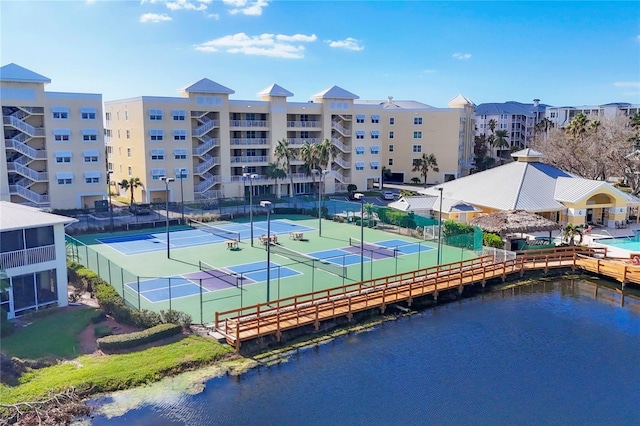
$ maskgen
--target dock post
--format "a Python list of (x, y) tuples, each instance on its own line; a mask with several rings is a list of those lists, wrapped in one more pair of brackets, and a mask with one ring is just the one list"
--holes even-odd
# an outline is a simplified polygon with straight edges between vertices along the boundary
[(438, 292), (437, 290), (433, 293), (434, 301), (437, 302), (438, 300)]

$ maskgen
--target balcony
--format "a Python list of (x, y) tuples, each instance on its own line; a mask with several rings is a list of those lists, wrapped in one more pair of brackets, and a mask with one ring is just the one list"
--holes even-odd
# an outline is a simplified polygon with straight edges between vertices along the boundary
[(242, 146), (261, 145), (265, 145), (269, 144), (269, 140), (265, 138), (236, 138), (230, 140), (230, 145), (235, 146)]
[(268, 162), (268, 157), (266, 156), (234, 156), (236, 157), (231, 157), (231, 162), (234, 163), (259, 163)]
[(229, 121), (230, 127), (268, 127), (268, 122), (264, 120), (231, 120)]
[(44, 246), (2, 253), (0, 253), (0, 269), (4, 270), (8, 269), (46, 262), (55, 260), (55, 245)]
[(321, 127), (321, 121), (288, 121), (287, 123), (287, 127), (289, 128), (293, 128), (297, 127), (302, 128), (316, 128), (320, 129)]

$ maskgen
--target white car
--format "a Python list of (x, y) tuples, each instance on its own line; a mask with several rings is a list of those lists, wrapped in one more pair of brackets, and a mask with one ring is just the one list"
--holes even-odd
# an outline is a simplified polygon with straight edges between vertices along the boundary
[(393, 192), (389, 191), (384, 191), (382, 194), (382, 199), (387, 200), (394, 200), (395, 198), (395, 196)]

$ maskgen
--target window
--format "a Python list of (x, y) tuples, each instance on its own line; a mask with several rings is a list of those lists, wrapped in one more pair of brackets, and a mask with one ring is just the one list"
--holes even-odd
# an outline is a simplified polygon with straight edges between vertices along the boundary
[(165, 156), (165, 152), (164, 149), (152, 149), (151, 152), (151, 160), (164, 160)]
[(508, 127), (508, 125), (504, 123), (502, 123), (499, 125), (500, 129), (507, 129)]
[(379, 123), (380, 119), (380, 116), (375, 114), (371, 116), (371, 123)]
[(149, 119), (153, 121), (161, 121), (163, 117), (163, 113), (162, 110), (156, 109), (150, 109), (149, 112)]
[(174, 149), (174, 159), (179, 160), (186, 160), (187, 158), (188, 153), (187, 149), (181, 148), (177, 148), (179, 149)]
[(365, 169), (364, 168), (365, 163), (363, 162), (356, 162), (355, 165), (355, 167), (357, 171), (361, 171)]
[(356, 155), (364, 155), (365, 151), (365, 147), (363, 146), (356, 146)]
[(152, 180), (156, 181), (160, 180), (161, 175), (162, 176), (166, 176), (166, 170), (164, 169), (152, 169), (151, 173), (152, 177)]
[(379, 134), (381, 133), (377, 130), (372, 130), (371, 133), (371, 139), (379, 139)]
[(555, 112), (551, 112), (550, 114), (550, 118), (556, 118), (556, 114)]
[(83, 142), (96, 142), (98, 139), (98, 131), (95, 129), (82, 129), (82, 138)]
[(68, 119), (69, 117), (69, 108), (65, 107), (52, 107), (52, 115), (53, 119)]
[(181, 129), (177, 129), (173, 130), (174, 141), (182, 141), (186, 140), (187, 136), (187, 130)]
[(356, 139), (364, 139), (365, 135), (365, 131), (363, 130), (357, 130), (356, 133)]
[(394, 146), (395, 145), (392, 144), (388, 145), (388, 152), (394, 152)]
[(422, 125), (423, 123), (423, 118), (421, 117), (414, 117), (413, 122), (414, 125)]
[(96, 171), (89, 171), (91, 172), (86, 172), (84, 173), (85, 181), (86, 184), (96, 184), (100, 183), (100, 172)]
[(83, 161), (86, 163), (97, 163), (99, 160), (99, 152), (96, 150), (85, 150), (87, 151), (83, 151)]
[(106, 112), (105, 114), (105, 118), (108, 123), (111, 119), (111, 112)]
[(372, 145), (371, 147), (370, 145), (370, 150), (371, 154), (379, 154), (379, 149), (381, 148), (377, 145)]
[(356, 117), (356, 123), (364, 123), (365, 121), (365, 115), (363, 114), (357, 114)]
[(126, 110), (124, 111), (125, 115), (125, 120), (128, 121), (129, 119), (129, 115), (128, 110)]
[(66, 142), (70, 141), (70, 135), (71, 133), (69, 129), (54, 129), (53, 132), (54, 136), (54, 140), (57, 142)]
[(500, 117), (500, 119), (508, 119), (508, 114), (501, 114)]
[[(310, 134), (309, 131), (301, 131), (300, 134), (300, 138), (303, 139), (309, 139), (310, 136), (308, 135)], [(247, 132), (247, 138), (252, 138), (251, 133), (256, 133), (254, 132)]]
[(413, 145), (412, 148), (412, 152), (417, 153), (423, 152), (422, 151), (422, 146), (420, 145)]
[(127, 157), (130, 158), (131, 158), (131, 148), (127, 148)]
[(394, 125), (395, 123), (395, 119), (394, 117), (390, 117), (389, 120), (389, 125)]
[(388, 159), (388, 164), (389, 166), (393, 166), (393, 159), (391, 158)]
[(422, 131), (414, 131), (413, 134), (413, 139), (422, 139)]
[(132, 167), (130, 166), (129, 165), (127, 169), (128, 173), (128, 177), (129, 175), (131, 178), (132, 174)]
[(394, 139), (394, 131), (389, 131), (389, 139)]
[(57, 184), (60, 185), (72, 185), (73, 183), (73, 173), (71, 172), (57, 172), (56, 175)]
[(71, 151), (55, 151), (56, 164), (57, 163), (71, 163), (72, 153)]
[(412, 165), (415, 167), (420, 164), (421, 160), (422, 159), (416, 158), (415, 157), (412, 161)]
[(371, 161), (370, 164), (370, 169), (373, 170), (378, 170), (379, 168), (379, 162), (377, 161)]
[(81, 108), (80, 110), (81, 114), (81, 118), (84, 120), (96, 120), (97, 110), (96, 108)]
[(130, 131), (128, 128), (126, 131), (126, 139), (130, 139)]
[(174, 121), (185, 121), (186, 119), (186, 111), (184, 110), (172, 110), (172, 117)]
[(150, 140), (153, 141), (163, 141), (164, 139), (164, 130), (160, 129), (150, 129)]

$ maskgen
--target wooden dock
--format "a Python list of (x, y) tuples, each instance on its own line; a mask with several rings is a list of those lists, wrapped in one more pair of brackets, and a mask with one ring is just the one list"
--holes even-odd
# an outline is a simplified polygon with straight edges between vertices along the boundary
[(284, 331), (304, 326), (313, 325), (317, 331), (321, 322), (340, 317), (352, 318), (355, 313), (372, 309), (379, 309), (384, 312), (387, 305), (403, 302), (410, 306), (414, 298), (430, 295), (437, 299), (439, 292), (457, 288), (461, 294), (465, 285), (485, 284), (489, 279), (500, 278), (505, 281), (508, 275), (519, 273), (521, 277), (526, 271), (535, 270), (549, 271), (554, 268), (580, 269), (612, 278), (624, 284), (629, 282), (640, 284), (640, 268), (621, 259), (606, 258), (606, 248), (559, 247), (523, 252), (514, 259), (496, 262), (493, 256), (486, 256), (384, 277), (294, 296), (256, 305), (215, 313), (215, 331), (223, 335), (229, 344), (239, 350), (242, 342), (273, 334), (279, 342)]

